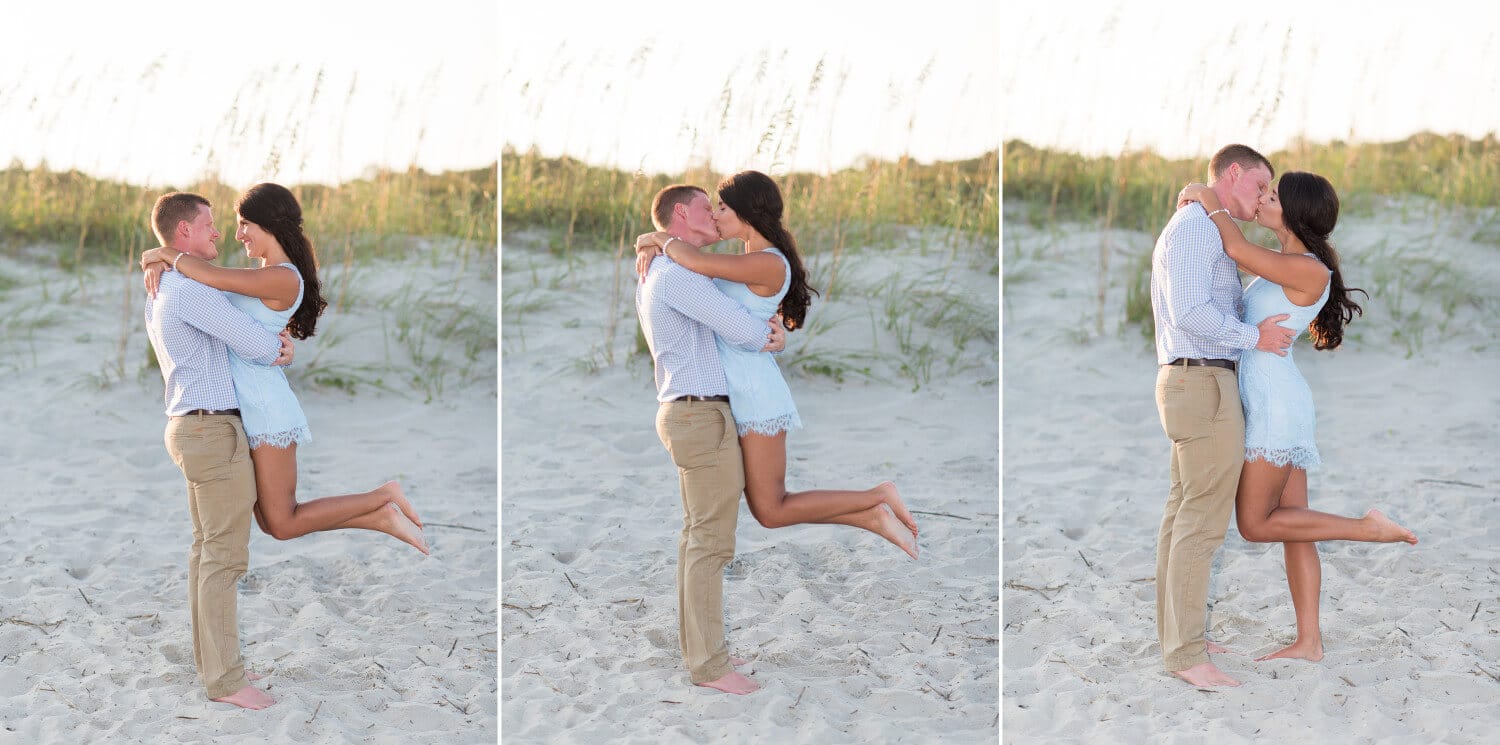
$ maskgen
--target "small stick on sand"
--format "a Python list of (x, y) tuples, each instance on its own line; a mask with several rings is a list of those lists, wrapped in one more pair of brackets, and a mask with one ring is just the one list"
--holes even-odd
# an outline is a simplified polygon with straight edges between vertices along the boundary
[(1351, 687), (1357, 687), (1357, 685), (1345, 676), (1340, 676), (1341, 680)]
[(485, 532), (485, 530), (462, 525), (431, 522), (425, 522), (423, 528), (433, 526), (467, 530), (475, 532)]
[(1416, 483), (1428, 483), (1452, 485), (1479, 489), (1483, 489), (1483, 486), (1466, 482), (1449, 480), (1435, 479), (1418, 479)]
[(949, 513), (914, 510), (910, 510), (908, 511), (914, 514), (920, 514), (927, 515), (948, 517), (963, 520), (970, 520), (971, 518), (955, 515)]
[(457, 640), (459, 639), (455, 638), (446, 657), (451, 658), (453, 652), (456, 648)]
[(564, 575), (567, 580), (574, 590), (578, 591), (577, 585), (571, 579), (565, 571)]
[(1475, 620), (1479, 611), (1481, 603), (1476, 603), (1476, 606), (1470, 620), (1471, 622)]
[(422, 662), (426, 666), (432, 666), (426, 660), (420, 657), (420, 655), (413, 653), (415, 658)]
[(931, 644), (935, 643), (942, 630), (942, 625), (939, 625), (935, 634), (933, 638), (930, 643)]
[(1500, 676), (1493, 674), (1488, 671), (1477, 665), (1476, 664), (1476, 669), (1495, 680), (1498, 683), (1500, 683)]
[(310, 724), (316, 717), (319, 712), (321, 707), (322, 701), (319, 701), (313, 713), (308, 720), (305, 721), (305, 723)]
[(1092, 565), (1087, 558), (1083, 554), (1079, 549), (1078, 554), (1083, 561), (1090, 570), (1092, 569)]
[(796, 700), (789, 708), (795, 708), (799, 704), (802, 697), (806, 690), (805, 685), (801, 690)]
[(78, 591), (80, 595), (85, 601), (92, 610), (92, 603), (87, 597), (79, 587)]

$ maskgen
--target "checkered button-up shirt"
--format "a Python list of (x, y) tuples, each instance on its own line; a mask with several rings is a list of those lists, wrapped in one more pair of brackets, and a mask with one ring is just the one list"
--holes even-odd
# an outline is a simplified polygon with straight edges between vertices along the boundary
[(1240, 320), (1243, 312), (1242, 288), (1234, 261), (1224, 252), (1221, 236), (1201, 204), (1193, 203), (1177, 211), (1162, 232), (1153, 249), (1150, 285), (1158, 363), (1162, 365), (1179, 358), (1210, 358), (1238, 360), (1241, 350), (1254, 349), (1259, 339), (1259, 329)]
[(227, 350), (232, 350), (247, 361), (270, 364), (279, 356), (280, 340), (248, 315), (234, 308), (222, 292), (185, 277), (177, 272), (168, 271), (162, 275), (157, 296), (146, 303), (145, 316), (148, 335), (164, 378), (164, 396), (167, 416), (179, 416), (195, 409), (229, 409), (238, 407), (229, 366)]
[(726, 395), (728, 389), (714, 338), (715, 333), (732, 345), (756, 352), (766, 345), (770, 328), (766, 322), (755, 318), (742, 306), (719, 291), (708, 277), (692, 272), (663, 255), (653, 259), (646, 278), (637, 288), (636, 301), (638, 316), (653, 359), (658, 401), (664, 402), (686, 395)]

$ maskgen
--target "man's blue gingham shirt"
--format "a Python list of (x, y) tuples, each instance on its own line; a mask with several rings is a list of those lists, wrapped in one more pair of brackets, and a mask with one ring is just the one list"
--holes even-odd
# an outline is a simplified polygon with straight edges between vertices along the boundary
[(639, 319), (654, 362), (654, 374), (659, 402), (666, 402), (685, 395), (726, 395), (728, 389), (714, 338), (715, 332), (731, 345), (755, 352), (765, 347), (770, 329), (766, 322), (755, 318), (742, 306), (719, 291), (708, 277), (692, 272), (662, 254), (652, 261), (646, 277), (637, 288), (636, 305)]
[(162, 274), (156, 298), (147, 300), (145, 311), (147, 332), (164, 378), (167, 416), (179, 416), (195, 409), (238, 409), (226, 349), (232, 349), (245, 360), (265, 364), (273, 363), (279, 354), (280, 340), (249, 316), (235, 308), (222, 292), (185, 277), (177, 272), (169, 271)]
[(1216, 358), (1238, 361), (1241, 350), (1254, 349), (1259, 339), (1259, 329), (1240, 320), (1243, 312), (1242, 288), (1234, 261), (1224, 251), (1220, 233), (1200, 203), (1192, 203), (1177, 211), (1160, 235), (1153, 251), (1150, 285), (1158, 363), (1162, 365), (1179, 358)]

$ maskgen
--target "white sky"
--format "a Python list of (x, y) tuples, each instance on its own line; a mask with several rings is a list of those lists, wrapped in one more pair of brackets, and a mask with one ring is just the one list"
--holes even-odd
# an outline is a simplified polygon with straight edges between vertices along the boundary
[(1083, 3), (1006, 5), (1001, 27), (1004, 138), (1098, 155), (1150, 147), (1170, 157), (1207, 156), (1223, 144), (1239, 141), (1270, 153), (1301, 135), (1316, 143), (1330, 140), (1393, 141), (1423, 130), (1480, 137), (1500, 128), (1500, 5), (1478, 2), (1385, 2), (1359, 3), (1273, 0), (1251, 3), (1129, 4), (1097, 0)]
[(18, 160), (30, 167), (45, 159), (51, 169), (72, 169), (149, 186), (182, 184), (214, 171), (224, 183), (242, 187), (263, 180), (332, 182), (357, 177), (373, 167), (448, 169), (483, 167), (498, 158), (498, 86), (495, 78), (499, 11), (495, 0), (427, 0), (396, 17), (381, 4), (348, 1), (276, 0), (149, 5), (172, 8), (172, 20), (149, 20), (143, 4), (53, 0), (31, 3), (5, 3), (6, 42), (0, 46), (0, 166)]
[[(702, 162), (721, 172), (755, 167), (776, 174), (791, 169), (824, 172), (852, 164), (865, 155), (891, 159), (905, 153), (920, 161), (971, 157), (999, 147), (998, 0), (930, 0), (913, 5), (820, 0), (758, 0), (739, 4), (565, 2), (508, 2), (501, 31), (502, 141), (523, 150), (533, 146), (546, 156), (569, 155), (588, 162), (650, 172), (676, 172)], [(819, 59), (824, 66), (820, 84), (812, 86)]]

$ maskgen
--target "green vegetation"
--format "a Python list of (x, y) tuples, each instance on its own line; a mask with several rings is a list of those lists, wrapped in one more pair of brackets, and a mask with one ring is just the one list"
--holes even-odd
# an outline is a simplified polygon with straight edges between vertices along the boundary
[[(383, 171), (333, 187), (315, 184), (289, 185), (303, 206), (306, 228), (324, 261), (354, 248), (379, 255), (402, 249), (405, 236), (449, 236), (481, 251), (497, 245), (496, 165), (487, 168), (434, 174), (414, 168), (404, 171)], [(128, 262), (142, 250), (157, 245), (148, 223), (150, 210), (157, 196), (168, 191), (183, 190), (200, 193), (212, 201), (225, 245), (232, 241), (233, 203), (241, 190), (212, 180), (152, 189), (98, 178), (76, 171), (54, 172), (43, 166), (29, 170), (15, 164), (0, 172), (0, 251), (14, 252), (22, 246), (40, 244), (65, 247), (58, 254), (59, 265), (66, 269), (76, 264), (104, 261)]]
[[(1106, 227), (1122, 227), (1155, 233), (1174, 208), (1176, 195), (1185, 183), (1206, 180), (1207, 158), (1169, 160), (1151, 151), (1126, 152), (1116, 156), (1092, 157), (1035, 147), (1019, 140), (1005, 143), (1003, 173), (1007, 200), (1023, 204), (1015, 216), (1035, 225), (1061, 219), (1103, 220)], [(1346, 205), (1366, 204), (1372, 195), (1417, 195), (1431, 198), (1441, 205), (1493, 206), (1500, 177), (1500, 140), (1493, 133), (1478, 141), (1459, 135), (1420, 133), (1398, 142), (1353, 144), (1340, 141), (1317, 143), (1299, 141), (1286, 149), (1267, 154), (1279, 173), (1291, 170), (1314, 171), (1332, 180)]]
[[(923, 164), (910, 161), (873, 161), (824, 176), (799, 172), (776, 176), (787, 203), (786, 220), (801, 244), (839, 251), (846, 245), (881, 245), (895, 241), (897, 226), (942, 226), (960, 234), (992, 236), (998, 232), (998, 153), (992, 151), (974, 159)], [(593, 166), (571, 158), (543, 158), (533, 151), (520, 153), (508, 147), (501, 155), (503, 219), (506, 229), (537, 228), (548, 231), (551, 251), (569, 256), (575, 247), (613, 249), (652, 229), (648, 212), (651, 199), (661, 188), (673, 183), (694, 183), (711, 191), (723, 175), (698, 167), (679, 174), (649, 175)]]

